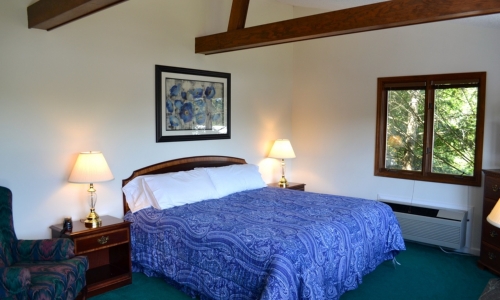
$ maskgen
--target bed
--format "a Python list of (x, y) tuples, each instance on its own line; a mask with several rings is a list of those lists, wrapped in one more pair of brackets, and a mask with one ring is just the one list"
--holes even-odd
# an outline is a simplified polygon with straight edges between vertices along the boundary
[[(204, 299), (339, 299), (342, 294), (359, 286), (363, 276), (371, 272), (382, 262), (395, 259), (396, 255), (405, 248), (399, 224), (390, 207), (378, 201), (268, 187), (264, 184), (259, 187), (235, 192), (221, 197), (160, 209), (154, 205), (131, 212), (129, 197), (124, 194), (124, 205), (125, 219), (132, 222), (131, 229), (132, 266), (134, 272), (142, 272), (148, 276), (160, 277), (193, 297)], [(121, 182), (124, 189), (141, 180), (156, 180), (158, 174), (172, 175), (187, 173), (197, 170), (221, 170), (231, 168), (249, 168), (244, 159), (221, 156), (201, 156), (168, 161), (137, 170), (128, 178)], [(220, 182), (229, 182), (224, 188), (237, 186), (234, 180), (240, 177), (233, 174)], [(196, 191), (201, 179), (190, 188), (183, 187), (187, 191)], [(218, 179), (211, 177), (216, 188)]]

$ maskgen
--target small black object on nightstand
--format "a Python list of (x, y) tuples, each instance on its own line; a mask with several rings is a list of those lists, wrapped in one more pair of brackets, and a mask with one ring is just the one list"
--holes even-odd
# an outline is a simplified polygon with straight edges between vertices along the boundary
[(72, 218), (70, 217), (66, 217), (68, 218), (64, 218), (63, 227), (63, 228), (60, 232), (59, 237), (62, 237), (64, 233), (69, 232), (71, 232), (73, 228)]

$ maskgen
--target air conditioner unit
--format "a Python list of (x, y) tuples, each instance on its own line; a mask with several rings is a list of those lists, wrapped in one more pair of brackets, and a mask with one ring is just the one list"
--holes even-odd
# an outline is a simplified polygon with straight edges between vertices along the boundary
[(459, 249), (464, 247), (467, 221), (467, 211), (422, 207), (399, 204), (383, 201), (392, 208), (399, 222), (404, 239), (414, 241), (455, 249)]

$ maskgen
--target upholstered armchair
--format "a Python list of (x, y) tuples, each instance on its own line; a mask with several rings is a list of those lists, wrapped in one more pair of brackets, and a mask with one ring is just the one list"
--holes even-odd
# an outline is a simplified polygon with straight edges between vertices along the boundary
[(88, 261), (86, 257), (74, 255), (74, 243), (69, 239), (22, 240), (18, 240), (14, 231), (12, 209), (12, 193), (8, 188), (0, 187), (0, 299), (75, 299), (81, 291), (80, 297), (85, 299), (86, 273), (88, 266)]

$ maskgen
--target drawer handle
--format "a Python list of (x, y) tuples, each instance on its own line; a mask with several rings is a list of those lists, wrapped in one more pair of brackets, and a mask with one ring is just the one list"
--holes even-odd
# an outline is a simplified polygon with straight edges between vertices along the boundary
[(495, 184), (492, 186), (492, 190), (495, 192), (499, 191), (498, 190), (498, 186), (499, 185)]
[(498, 236), (498, 234), (495, 230), (491, 230), (490, 232), (490, 236), (493, 238), (494, 238)]
[(490, 252), (488, 252), (488, 256), (490, 260), (492, 260), (496, 258), (496, 255), (494, 253)]
[(109, 236), (102, 236), (102, 237), (97, 239), (97, 242), (102, 245), (106, 244), (108, 242), (109, 238)]

